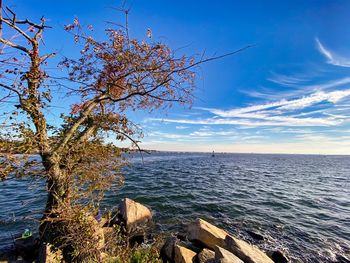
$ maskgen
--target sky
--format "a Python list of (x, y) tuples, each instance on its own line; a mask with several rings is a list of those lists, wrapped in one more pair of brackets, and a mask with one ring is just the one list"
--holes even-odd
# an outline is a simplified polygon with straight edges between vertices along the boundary
[[(190, 108), (174, 105), (171, 109), (149, 113), (140, 111), (130, 113), (130, 118), (142, 128), (145, 134), (140, 147), (156, 150), (218, 152), (317, 154), (350, 154), (350, 26), (350, 1), (293, 1), (157, 1), (124, 1), (130, 10), (129, 21), (130, 33), (134, 38), (145, 39), (148, 29), (152, 30), (152, 40), (165, 42), (172, 48), (189, 55), (203, 54), (207, 57), (228, 53), (251, 44), (256, 45), (236, 55), (203, 64), (198, 70), (194, 103)], [(77, 49), (62, 27), (77, 17), (82, 24), (92, 24), (98, 33), (100, 29), (102, 35), (107, 21), (123, 22), (123, 16), (114, 9), (121, 6), (121, 1), (102, 0), (98, 1), (66, 0), (57, 1), (21, 0), (4, 0), (4, 4), (11, 6), (21, 17), (40, 18), (43, 14), (53, 28), (46, 32), (44, 49), (57, 51), (60, 56), (75, 56)], [(71, 101), (61, 94), (48, 117), (54, 122), (59, 113), (66, 110)]]

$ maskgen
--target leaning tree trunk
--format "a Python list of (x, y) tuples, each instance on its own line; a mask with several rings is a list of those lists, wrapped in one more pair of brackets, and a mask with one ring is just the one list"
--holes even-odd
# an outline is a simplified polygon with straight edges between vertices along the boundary
[(57, 229), (58, 225), (58, 219), (60, 216), (60, 211), (63, 211), (64, 207), (70, 206), (70, 202), (68, 194), (69, 191), (66, 177), (64, 171), (59, 167), (59, 163), (46, 160), (44, 163), (45, 168), (47, 172), (47, 180), (46, 184), (48, 196), (47, 197), (46, 206), (42, 218), (40, 228), (40, 234), (41, 238), (44, 242), (48, 242), (53, 244), (59, 236), (61, 231)]
[(66, 262), (100, 262), (101, 253), (101, 249), (103, 249), (104, 243), (103, 233), (101, 228), (93, 216), (77, 205), (71, 200), (70, 191), (71, 186), (70, 177), (71, 175), (67, 173), (65, 169), (60, 168), (60, 161), (51, 162), (45, 164), (45, 166), (48, 170), (47, 185), (48, 196), (45, 210), (40, 227), (41, 241), (52, 244), (53, 246), (62, 250), (64, 258)]

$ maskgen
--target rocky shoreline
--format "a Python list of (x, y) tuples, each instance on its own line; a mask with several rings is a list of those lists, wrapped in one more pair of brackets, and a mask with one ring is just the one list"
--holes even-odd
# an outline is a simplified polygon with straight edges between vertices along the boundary
[[(223, 262), (241, 263), (245, 262), (250, 263), (270, 263), (277, 262), (284, 263), (289, 261), (281, 252), (277, 253), (272, 253), (270, 257), (262, 251), (256, 247), (251, 245), (244, 241), (234, 237), (225, 231), (209, 223), (202, 219), (197, 219), (188, 226), (185, 234), (179, 235), (171, 233), (164, 243), (160, 251), (160, 255), (163, 262), (186, 263), (194, 262), (205, 263)], [(126, 228), (129, 233), (135, 233), (135, 229), (141, 225), (145, 225), (152, 220), (152, 214), (151, 210), (139, 203), (127, 198), (122, 200), (119, 211), (119, 222), (124, 222)]]
[[(232, 235), (224, 230), (202, 219), (198, 218), (187, 226), (185, 233), (164, 233), (165, 237), (159, 250), (159, 256), (163, 262), (176, 263), (282, 263), (291, 262), (280, 250), (272, 251), (264, 251), (253, 245)], [(127, 241), (128, 246), (133, 246), (137, 245), (144, 246), (151, 245), (156, 238), (152, 231), (152, 211), (147, 207), (128, 198), (126, 198), (121, 201), (117, 212), (101, 217), (92, 218), (96, 229), (95, 234), (101, 248), (101, 262), (105, 262), (107, 258), (111, 259), (111, 255), (107, 255), (104, 251), (104, 247), (115, 233), (115, 228), (122, 229)], [(7, 256), (7, 260), (3, 254), (0, 262), (45, 262), (50, 263), (57, 262), (61, 262), (62, 255), (57, 250), (53, 252), (49, 244), (41, 245), (33, 238), (25, 239), (17, 239), (14, 251)], [(258, 233), (252, 232), (249, 234), (257, 240), (264, 240), (264, 237)], [(349, 262), (346, 258), (342, 258), (337, 262)]]

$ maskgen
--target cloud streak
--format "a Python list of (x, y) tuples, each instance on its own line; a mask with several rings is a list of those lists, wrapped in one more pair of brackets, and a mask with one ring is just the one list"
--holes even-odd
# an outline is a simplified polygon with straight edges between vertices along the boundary
[(343, 57), (326, 48), (320, 41), (318, 38), (315, 39), (317, 47), (320, 53), (327, 59), (327, 63), (328, 63), (335, 66), (346, 67), (350, 67), (350, 58)]
[(281, 74), (272, 73), (272, 75), (268, 80), (279, 85), (287, 87), (295, 87), (301, 83), (307, 81), (308, 79), (300, 77), (283, 75)]
[(304, 118), (280, 117), (269, 117), (269, 120), (261, 121), (255, 121), (247, 119), (242, 119), (238, 120), (236, 119), (218, 118), (196, 119), (173, 119), (167, 118), (163, 119), (157, 118), (150, 118), (149, 121), (159, 121), (171, 123), (184, 124), (207, 125), (234, 125), (250, 127), (275, 126), (298, 127), (332, 126), (337, 125), (343, 122), (339, 120), (326, 119), (320, 118)]
[[(170, 123), (185, 124), (210, 125), (231, 125), (251, 127), (274, 126), (297, 127), (319, 127), (339, 125), (348, 119), (347, 116), (327, 113), (327, 109), (333, 106), (348, 97), (350, 98), (350, 89), (328, 92), (320, 91), (300, 98), (289, 100), (284, 99), (269, 103), (255, 105), (228, 110), (224, 110), (215, 108), (203, 108), (197, 107), (196, 109), (208, 112), (214, 115), (213, 117), (197, 119), (173, 118), (167, 118), (163, 119), (155, 118), (149, 120), (156, 121), (161, 121)], [(321, 105), (321, 109), (312, 109), (317, 105)], [(308, 109), (307, 114), (299, 111)], [(313, 116), (311, 115), (317, 115), (317, 117)]]

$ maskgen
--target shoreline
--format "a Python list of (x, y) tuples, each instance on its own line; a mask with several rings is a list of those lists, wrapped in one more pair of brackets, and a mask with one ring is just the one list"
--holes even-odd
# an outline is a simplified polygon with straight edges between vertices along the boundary
[[(161, 247), (158, 247), (158, 255), (162, 262), (187, 263), (195, 262), (204, 263), (234, 262), (279, 263), (293, 262), (285, 252), (278, 247), (272, 250), (261, 250), (256, 246), (244, 239), (235, 237), (224, 229), (216, 227), (214, 222), (210, 223), (200, 218), (195, 219), (181, 232), (165, 232), (155, 231), (155, 227), (157, 223), (153, 219), (154, 212), (142, 204), (134, 201), (128, 198), (124, 198), (118, 206), (118, 210), (110, 214), (95, 219), (100, 229), (95, 233), (102, 233), (102, 239), (104, 243), (114, 233), (115, 227), (125, 229), (124, 236), (131, 247), (151, 247), (155, 244), (155, 240), (162, 238)], [(34, 256), (38, 257), (42, 248), (37, 240), (34, 236), (27, 239), (18, 237), (14, 244), (14, 249), (4, 254), (4, 251), (0, 251), (0, 262), (14, 262), (5, 258), (27, 259)], [(262, 232), (256, 232), (253, 228), (248, 234), (259, 243), (259, 247), (263, 247), (267, 239)], [(348, 263), (350, 260), (344, 255), (335, 255), (333, 263)], [(56, 252), (45, 252), (47, 257), (57, 256), (57, 250)], [(39, 261), (34, 262), (45, 262), (50, 263), (53, 261)], [(233, 257), (236, 261), (224, 261), (227, 260), (232, 260)], [(107, 255), (112, 258), (116, 255)], [(46, 251), (49, 247), (45, 246)], [(106, 256), (101, 252), (104, 257)], [(225, 260), (219, 261), (224, 258)]]

